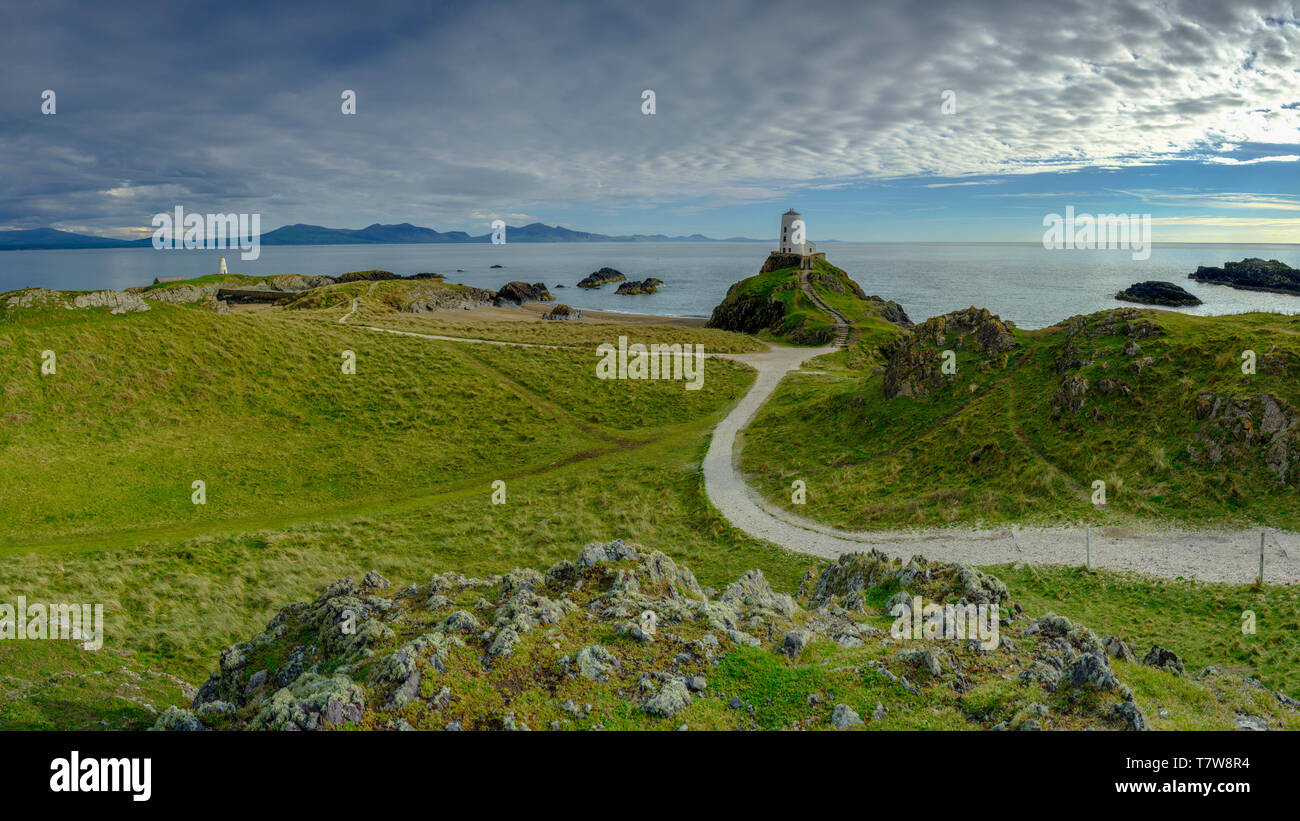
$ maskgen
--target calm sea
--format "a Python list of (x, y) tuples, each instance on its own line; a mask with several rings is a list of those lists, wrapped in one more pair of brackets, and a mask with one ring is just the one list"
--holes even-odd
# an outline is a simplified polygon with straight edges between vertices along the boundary
[[(985, 307), (1027, 329), (1043, 327), (1070, 316), (1121, 305), (1112, 294), (1138, 280), (1163, 279), (1179, 283), (1206, 303), (1189, 313), (1220, 314), (1253, 311), (1300, 313), (1300, 296), (1257, 293), (1195, 283), (1185, 277), (1199, 265), (1217, 265), (1251, 256), (1279, 260), (1300, 268), (1300, 245), (1156, 245), (1147, 261), (1134, 261), (1127, 250), (1047, 250), (1036, 244), (818, 243), (831, 262), (846, 270), (867, 292), (898, 301), (915, 321), (972, 305)], [(226, 253), (231, 272), (260, 275), (284, 273), (333, 274), (376, 268), (403, 274), (430, 271), (444, 274), (448, 281), (494, 289), (511, 280), (546, 283), (558, 300), (578, 308), (706, 318), (732, 283), (756, 273), (768, 253), (767, 243), (517, 243), (504, 245), (474, 244), (306, 246), (263, 247), (258, 261), (242, 262), (235, 251)], [(58, 289), (116, 289), (150, 283), (157, 276), (194, 276), (216, 272), (220, 251), (161, 251), (145, 248), (104, 250), (0, 251), (0, 292), (30, 286)], [(573, 287), (582, 277), (603, 266), (616, 268), (635, 280), (654, 275), (665, 282), (657, 295), (619, 296), (610, 285), (595, 291)]]

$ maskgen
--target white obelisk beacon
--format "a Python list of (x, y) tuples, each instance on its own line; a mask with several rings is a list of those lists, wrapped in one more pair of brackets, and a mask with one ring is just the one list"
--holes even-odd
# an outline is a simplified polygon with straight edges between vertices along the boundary
[(219, 269), (218, 274), (220, 275), (224, 275), (228, 274), (227, 266), (225, 256), (220, 257)]

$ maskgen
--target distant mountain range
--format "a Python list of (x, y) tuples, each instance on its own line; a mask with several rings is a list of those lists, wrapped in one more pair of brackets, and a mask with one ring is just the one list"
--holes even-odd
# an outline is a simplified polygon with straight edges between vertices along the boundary
[[(286, 245), (440, 243), (487, 243), (491, 241), (491, 233), (475, 236), (462, 231), (441, 232), (407, 223), (386, 225), (376, 223), (361, 229), (341, 229), (302, 224), (289, 225), (261, 234), (260, 243), (265, 246)], [(124, 240), (80, 234), (45, 227), (36, 229), (0, 230), (0, 250), (73, 249), (152, 247), (152, 237), (135, 240)], [(741, 237), (718, 240), (699, 234), (687, 236), (648, 235), (642, 234), (614, 236), (580, 231), (536, 222), (519, 227), (507, 226), (506, 238), (508, 242), (753, 242), (767, 241)]]

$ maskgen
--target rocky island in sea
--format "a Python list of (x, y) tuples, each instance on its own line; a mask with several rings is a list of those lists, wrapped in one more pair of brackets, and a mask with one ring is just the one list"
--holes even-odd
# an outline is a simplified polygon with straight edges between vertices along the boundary
[(1188, 278), (1201, 282), (1225, 285), (1239, 289), (1265, 291), (1296, 295), (1300, 295), (1300, 270), (1277, 260), (1265, 260), (1258, 258), (1248, 258), (1238, 262), (1225, 262), (1223, 267), (1200, 266)]
[(626, 275), (619, 271), (608, 267), (602, 267), (581, 280), (576, 286), (583, 288), (597, 288), (606, 283), (626, 280)]
[(621, 283), (616, 290), (616, 294), (628, 294), (632, 295), (643, 294), (653, 294), (658, 292), (658, 287), (663, 281), (653, 277), (649, 277), (641, 281), (635, 281), (631, 280)]
[(1201, 300), (1180, 286), (1166, 281), (1147, 281), (1134, 284), (1116, 293), (1115, 298), (1124, 301), (1163, 306), (1193, 306), (1202, 304)]

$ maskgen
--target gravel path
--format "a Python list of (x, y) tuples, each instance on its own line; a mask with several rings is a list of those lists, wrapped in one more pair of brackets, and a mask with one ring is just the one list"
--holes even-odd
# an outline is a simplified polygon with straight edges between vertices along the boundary
[[(756, 368), (757, 378), (749, 391), (715, 429), (703, 465), (706, 495), (717, 510), (734, 526), (752, 536), (793, 551), (832, 559), (844, 553), (874, 549), (905, 559), (920, 553), (928, 558), (978, 564), (1020, 562), (1045, 565), (1082, 565), (1085, 560), (1085, 535), (1082, 527), (1022, 528), (1015, 526), (985, 529), (961, 528), (848, 532), (814, 522), (767, 504), (748, 486), (736, 466), (735, 440), (789, 372), (799, 369), (804, 362), (837, 349), (837, 344), (819, 348), (771, 347), (767, 351), (747, 354), (708, 354), (710, 358), (730, 359)], [(1190, 577), (1212, 582), (1252, 583), (1259, 570), (1259, 530), (1196, 531), (1107, 527), (1091, 530), (1092, 565), (1166, 577)], [(1264, 561), (1266, 581), (1273, 584), (1300, 584), (1300, 533), (1267, 530)], [(368, 326), (353, 326), (372, 331), (442, 341), (557, 349), (561, 346), (433, 335)], [(345, 322), (355, 311), (355, 306), (339, 322)]]
[[(754, 367), (759, 374), (750, 390), (716, 428), (703, 464), (706, 495), (717, 510), (734, 526), (748, 534), (794, 551), (833, 559), (843, 553), (875, 549), (905, 559), (920, 553), (928, 558), (974, 564), (1020, 563), (1083, 566), (1087, 552), (1083, 527), (1023, 528), (1015, 526), (985, 529), (959, 528), (849, 532), (818, 524), (770, 505), (748, 486), (736, 465), (735, 440), (787, 374), (813, 358), (836, 350), (837, 344), (819, 348), (774, 347), (763, 353), (724, 356)], [(1092, 565), (1165, 577), (1189, 577), (1207, 581), (1250, 583), (1258, 576), (1260, 530), (1196, 531), (1108, 527), (1091, 530)], [(1265, 580), (1273, 584), (1300, 584), (1300, 533), (1267, 530), (1265, 546)]]

